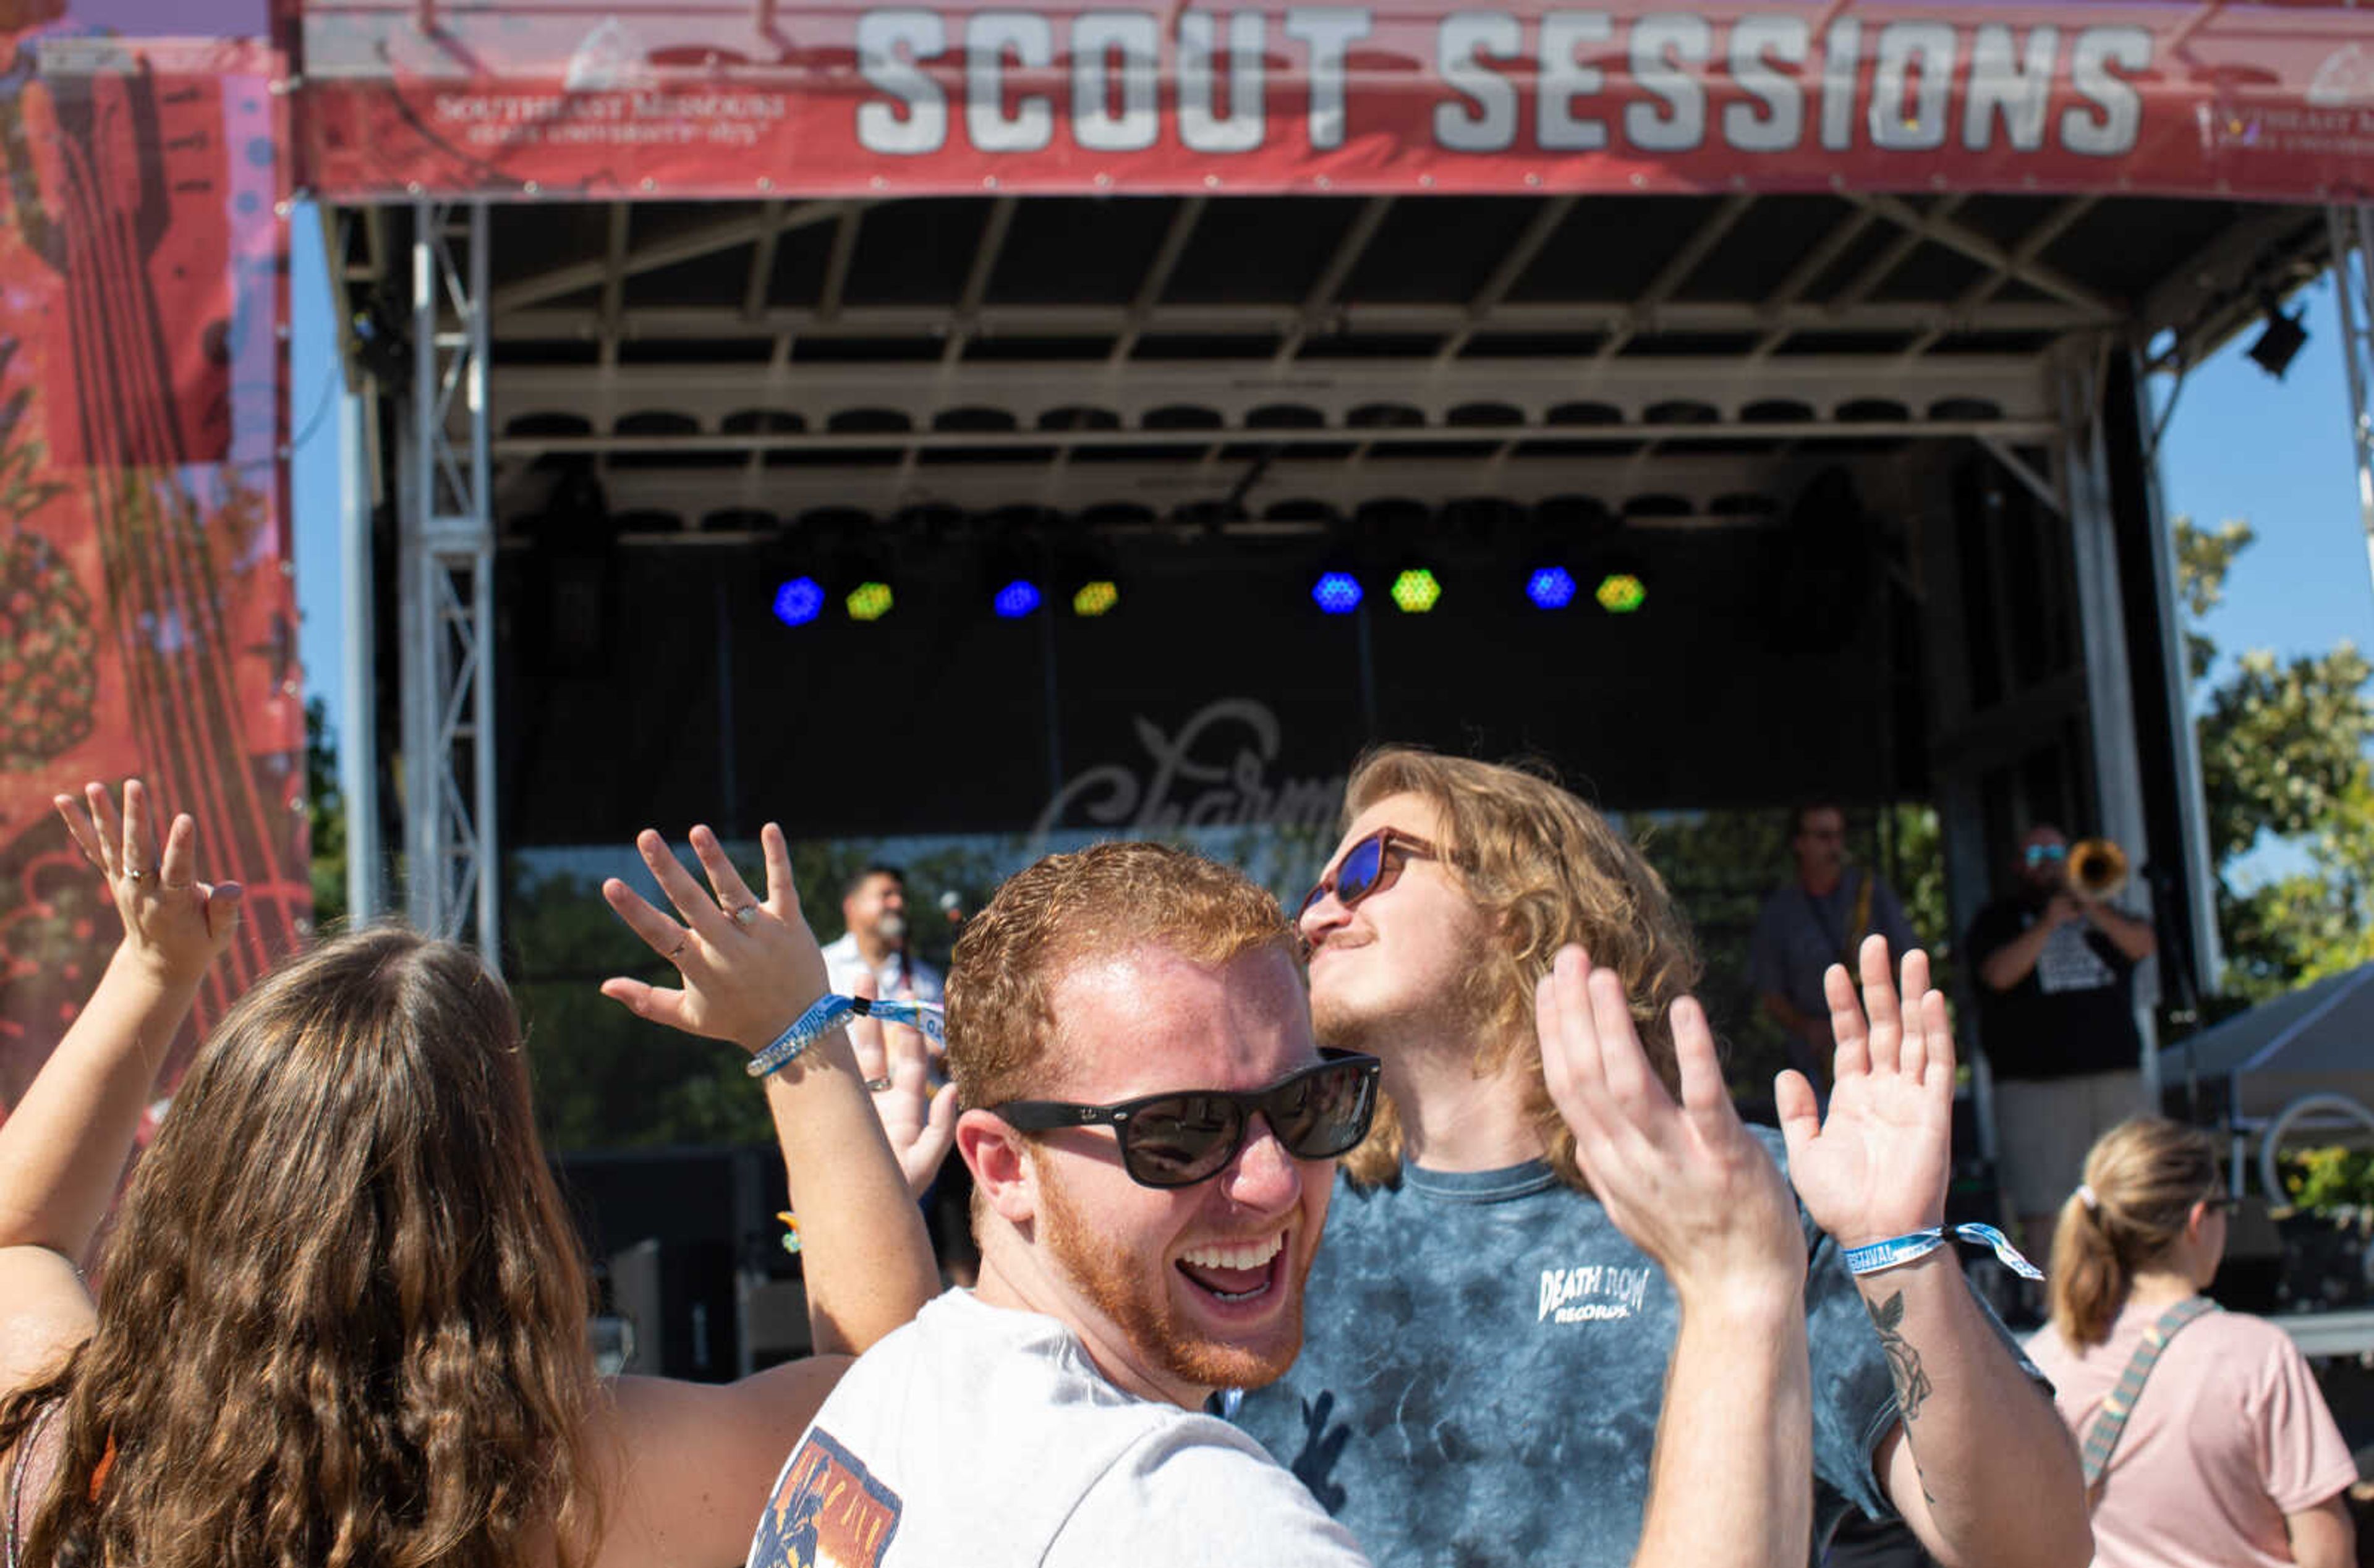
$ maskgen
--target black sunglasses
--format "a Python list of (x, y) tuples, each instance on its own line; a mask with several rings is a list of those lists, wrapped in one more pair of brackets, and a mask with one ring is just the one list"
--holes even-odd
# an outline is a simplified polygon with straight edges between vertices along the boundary
[(1346, 852), (1332, 877), (1322, 877), (1307, 895), (1296, 912), (1298, 921), (1332, 891), (1347, 910), (1368, 896), (1390, 887), (1410, 858), (1439, 859), (1439, 852), (1427, 840), (1388, 826), (1357, 841)]
[(1323, 1050), (1322, 1063), (1287, 1075), (1267, 1088), (1252, 1091), (1181, 1091), (1148, 1095), (1104, 1106), (1049, 1101), (1018, 1101), (989, 1108), (1013, 1128), (1025, 1132), (1102, 1125), (1115, 1127), (1124, 1169), (1133, 1180), (1153, 1188), (1184, 1187), (1208, 1179), (1230, 1164), (1245, 1142), (1252, 1116), (1258, 1112), (1287, 1152), (1300, 1159), (1330, 1159), (1349, 1151), (1366, 1136), (1374, 1115), (1380, 1063), (1373, 1056)]

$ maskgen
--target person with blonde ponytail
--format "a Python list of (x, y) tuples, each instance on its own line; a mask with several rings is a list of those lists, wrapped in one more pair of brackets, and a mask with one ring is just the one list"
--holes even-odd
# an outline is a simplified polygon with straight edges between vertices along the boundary
[(2082, 1183), (2060, 1208), (2050, 1260), (2051, 1323), (2028, 1343), (2029, 1356), (2054, 1385), (2057, 1407), (2082, 1445), (2092, 1499), (2096, 1568), (2341, 1568), (2356, 1561), (2345, 1492), (2357, 1479), (2354, 1461), (2298, 1350), (2283, 1331), (2254, 1316), (2220, 1311), (2204, 1294), (2226, 1249), (2228, 1210), (2210, 1135), (2162, 1117), (2143, 1116), (2113, 1127), (2087, 1153)]
[[(57, 798), (76, 843), (105, 877), (126, 935), (95, 992), (0, 1129), (0, 1559), (10, 1568), (686, 1568), (739, 1561), (782, 1452), (838, 1382), (848, 1359), (820, 1355), (721, 1387), (596, 1375), (587, 1332), (592, 1298), (579, 1239), (536, 1137), (520, 1026), (504, 984), (467, 949), (393, 926), (349, 932), (295, 956), (241, 997), (203, 1043), (123, 1197), (95, 1299), (81, 1272), (174, 1039), (214, 962), (240, 935), (241, 889), (199, 881), (193, 819), (174, 819), (159, 849), (143, 788)], [(869, 1101), (852, 1041), (835, 1032), (767, 1084), (795, 1204), (821, 1255), (807, 1275), (820, 1338), (872, 1339), (913, 1315), (938, 1286), (920, 1217)], [(691, 836), (714, 891), (699, 889), (655, 833), (638, 844), (682, 925), (613, 881), (604, 893), (623, 919), (683, 976), (682, 990), (615, 978), (604, 991), (641, 1016), (759, 1051), (827, 989), (824, 959), (800, 915), (784, 837), (769, 825), (767, 897), (753, 895), (704, 828)], [(921, 1081), (922, 1040), (900, 1042), (904, 1075)]]

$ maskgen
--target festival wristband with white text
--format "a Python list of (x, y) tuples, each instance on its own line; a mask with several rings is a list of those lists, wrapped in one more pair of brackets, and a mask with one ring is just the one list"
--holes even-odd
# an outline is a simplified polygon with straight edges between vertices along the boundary
[(842, 1026), (850, 1016), (870, 1016), (882, 1021), (918, 1029), (932, 1042), (946, 1046), (944, 1013), (940, 1008), (927, 1003), (857, 998), (828, 993), (808, 1007), (795, 1022), (748, 1063), (746, 1070), (751, 1077), (765, 1077), (789, 1064), (817, 1040)]
[[(1949, 1233), (1942, 1229), (1931, 1228), (1844, 1250), (1844, 1259), (1851, 1273), (1859, 1276), (1881, 1271), (1922, 1258), (1944, 1246)], [(1990, 1225), (1972, 1223), (1952, 1227), (1951, 1235), (1963, 1241), (1989, 1246), (2007, 1268), (2026, 1278), (2041, 1281), (2043, 1273), (2028, 1261), (2001, 1231)]]

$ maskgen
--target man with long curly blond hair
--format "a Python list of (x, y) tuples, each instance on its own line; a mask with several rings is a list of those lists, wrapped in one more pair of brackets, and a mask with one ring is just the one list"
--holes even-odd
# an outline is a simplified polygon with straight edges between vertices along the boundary
[[(1677, 1335), (1677, 1300), (1667, 1271), (1627, 1238), (1559, 1111), (1536, 1026), (1536, 992), (1562, 948), (1578, 943), (1630, 1014), (1660, 1078), (1676, 1083), (1675, 1037), (1704, 1020), (1686, 994), (1700, 972), (1693, 937), (1661, 878), (1622, 833), (1572, 794), (1533, 772), (1394, 746), (1366, 755), (1350, 775), (1342, 841), (1299, 911), (1317, 1038), (1381, 1058), (1384, 1100), (1370, 1138), (1348, 1157), (1310, 1287), (1304, 1352), (1284, 1379), (1248, 1395), (1239, 1418), (1384, 1563), (1524, 1564), (1547, 1560), (1579, 1515), (1600, 1521), (1583, 1562), (1623, 1564), (1633, 1549), (1660, 1434), (1657, 1402)], [(1951, 1036), (1921, 954), (1907, 958), (1901, 1016), (1883, 941), (1860, 954), (1867, 1019), (1842, 968), (1828, 977), (1841, 1082), (1825, 1125), (1804, 1077), (1785, 1073), (1777, 1089), (1812, 1267), (1803, 1303), (1813, 1371), (1817, 1543), (1852, 1504), (1875, 1518), (1897, 1513), (1953, 1568), (2084, 1563), (2089, 1550), (2079, 1472), (2048, 1396), (1960, 1280), (1948, 1247), (1884, 1271), (1850, 1276), (1840, 1249), (1940, 1224), (1952, 1085)]]

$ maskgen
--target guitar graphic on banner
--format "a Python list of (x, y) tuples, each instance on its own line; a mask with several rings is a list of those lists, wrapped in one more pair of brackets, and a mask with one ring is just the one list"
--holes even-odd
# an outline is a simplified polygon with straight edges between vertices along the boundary
[[(221, 66), (161, 75), (139, 50), (95, 38), (44, 44), (37, 73), (22, 41), (0, 106), (13, 224), (24, 245), (57, 279), (45, 408), (51, 478), (78, 481), (101, 564), (100, 681), (119, 680), (132, 735), (113, 756), (148, 778), (161, 805), (194, 815), (208, 875), (241, 880), (248, 890), (241, 936), (199, 1000), (201, 1029), (298, 942), (311, 914), (298, 784), (294, 629), (279, 539), (279, 346), (241, 348), (241, 333), (269, 333), (283, 315), (277, 234), (266, 264), (240, 258), (228, 141), (263, 122), (246, 152), (276, 168), (264, 74), (227, 75)], [(0, 859), (9, 902), (38, 913), (60, 882), (61, 838), (54, 826), (18, 820)], [(234, 367), (262, 361), (273, 368), (250, 386), (271, 401), (259, 460), (235, 463), (232, 434), (241, 422)], [(71, 931), (98, 959), (113, 931), (101, 898), (104, 931)], [(9, 930), (6, 978), (18, 981), (31, 959)], [(54, 963), (62, 933), (45, 932), (42, 960)]]

